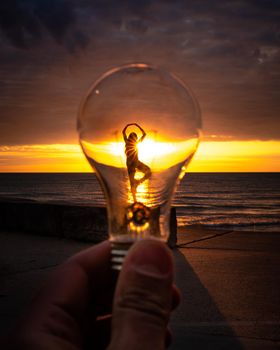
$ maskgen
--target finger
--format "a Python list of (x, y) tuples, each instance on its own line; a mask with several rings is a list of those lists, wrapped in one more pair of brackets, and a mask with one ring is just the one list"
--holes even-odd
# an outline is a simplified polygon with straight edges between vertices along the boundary
[(169, 328), (167, 328), (165, 336), (165, 348), (167, 348), (171, 345), (173, 337), (172, 338), (172, 334)]
[(108, 346), (110, 341), (111, 327), (111, 315), (108, 315), (97, 319), (94, 324), (94, 328), (88, 328), (85, 338), (86, 339), (86, 343), (84, 345), (83, 349), (106, 349)]
[(94, 294), (98, 294), (105, 290), (104, 288), (108, 286), (112, 280), (112, 273), (110, 265), (110, 243), (106, 241), (106, 242), (96, 245), (73, 256), (53, 272), (37, 297), (37, 301), (43, 301), (46, 306), (51, 303), (64, 306), (71, 313), (78, 316), (79, 313), (83, 313), (84, 308), (88, 305), (89, 298)]
[[(21, 334), (26, 338), (31, 334), (43, 332), (53, 334), (55, 334), (57, 338), (66, 339), (74, 344), (80, 345), (81, 341), (81, 330), (84, 323), (85, 317), (89, 313), (88, 306), (93, 298), (102, 308), (102, 304), (110, 304), (112, 292), (108, 292), (107, 296), (101, 292), (112, 285), (112, 273), (110, 265), (110, 242), (105, 242), (88, 249), (74, 256), (54, 271), (50, 276), (48, 280), (34, 299), (28, 311), (20, 324)], [(103, 302), (107, 297), (110, 301)]]
[(176, 309), (180, 303), (181, 299), (181, 293), (177, 286), (174, 284), (173, 283), (172, 290), (172, 310)]
[(171, 309), (172, 301), (173, 261), (170, 251), (164, 244), (154, 240), (145, 240), (134, 245), (131, 249), (125, 261), (121, 272), (119, 278), (115, 294), (113, 309), (112, 330), (112, 339), (109, 349), (139, 349), (143, 350), (150, 349), (164, 349), (166, 329)]
[[(96, 309), (96, 314), (101, 315), (111, 313), (112, 309), (112, 302), (118, 274), (117, 272), (112, 270), (111, 265), (111, 245), (109, 241), (107, 241), (83, 251), (71, 258), (70, 261), (77, 263), (88, 276), (90, 291), (91, 289), (91, 300), (95, 298), (98, 302), (93, 304)], [(98, 253), (95, 249), (99, 248)]]

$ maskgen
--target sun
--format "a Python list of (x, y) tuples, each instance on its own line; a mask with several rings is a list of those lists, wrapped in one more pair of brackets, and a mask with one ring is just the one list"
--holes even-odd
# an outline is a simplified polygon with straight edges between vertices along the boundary
[[(146, 138), (143, 142), (139, 142), (137, 146), (138, 148), (138, 157), (140, 161), (145, 163), (155, 171), (160, 171), (164, 169), (167, 169), (177, 164), (185, 161), (195, 150), (197, 146), (197, 139), (191, 139), (179, 142), (172, 142), (156, 141), (150, 138)], [(126, 163), (125, 146), (124, 142), (112, 142), (92, 143), (85, 141), (81, 141), (82, 147), (86, 150), (86, 154), (97, 162), (103, 164), (120, 168), (126, 168)]]
[(151, 139), (147, 139), (140, 143), (138, 143), (138, 149), (139, 159), (143, 159), (144, 162), (152, 162), (156, 159), (163, 156), (167, 156), (175, 152), (176, 151), (176, 147), (173, 143), (163, 142), (157, 142)]

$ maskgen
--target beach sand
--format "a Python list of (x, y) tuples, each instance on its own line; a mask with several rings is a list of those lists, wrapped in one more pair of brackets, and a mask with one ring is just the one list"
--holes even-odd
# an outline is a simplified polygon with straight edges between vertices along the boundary
[[(183, 349), (279, 349), (280, 333), (280, 277), (279, 273), (280, 259), (280, 233), (235, 232), (225, 231), (208, 231), (198, 228), (179, 228), (178, 233), (178, 244), (180, 248), (173, 250), (176, 268), (176, 282), (182, 293), (182, 301), (180, 306), (174, 313), (171, 320), (171, 327), (174, 337), (172, 350)], [(73, 254), (91, 244), (60, 238), (39, 236), (19, 233), (3, 232), (0, 235), (0, 272), (1, 276), (0, 293), (0, 329), (2, 335), (10, 328), (22, 310), (29, 302), (51, 269)]]

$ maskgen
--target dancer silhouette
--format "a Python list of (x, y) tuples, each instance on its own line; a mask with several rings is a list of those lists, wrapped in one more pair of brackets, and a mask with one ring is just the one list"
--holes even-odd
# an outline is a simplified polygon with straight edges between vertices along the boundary
[[(132, 195), (135, 202), (136, 202), (136, 198), (137, 186), (146, 180), (151, 176), (151, 169), (145, 164), (138, 160), (138, 153), (137, 144), (143, 141), (146, 136), (145, 131), (136, 123), (131, 123), (126, 125), (122, 132), (125, 143), (126, 164), (127, 166), (130, 183)], [(127, 138), (126, 132), (127, 128), (133, 125), (138, 127), (142, 133), (142, 135), (139, 139), (135, 132), (131, 132)], [(139, 179), (135, 179), (136, 170), (137, 171), (141, 172), (145, 175)]]

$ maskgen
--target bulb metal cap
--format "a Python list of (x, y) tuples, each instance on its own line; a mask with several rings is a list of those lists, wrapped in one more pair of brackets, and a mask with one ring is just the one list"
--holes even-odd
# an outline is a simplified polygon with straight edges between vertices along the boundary
[(133, 243), (134, 242), (111, 242), (111, 261), (112, 269), (115, 270), (120, 271), (122, 267), (123, 263), (124, 260), (127, 254), (129, 249)]

